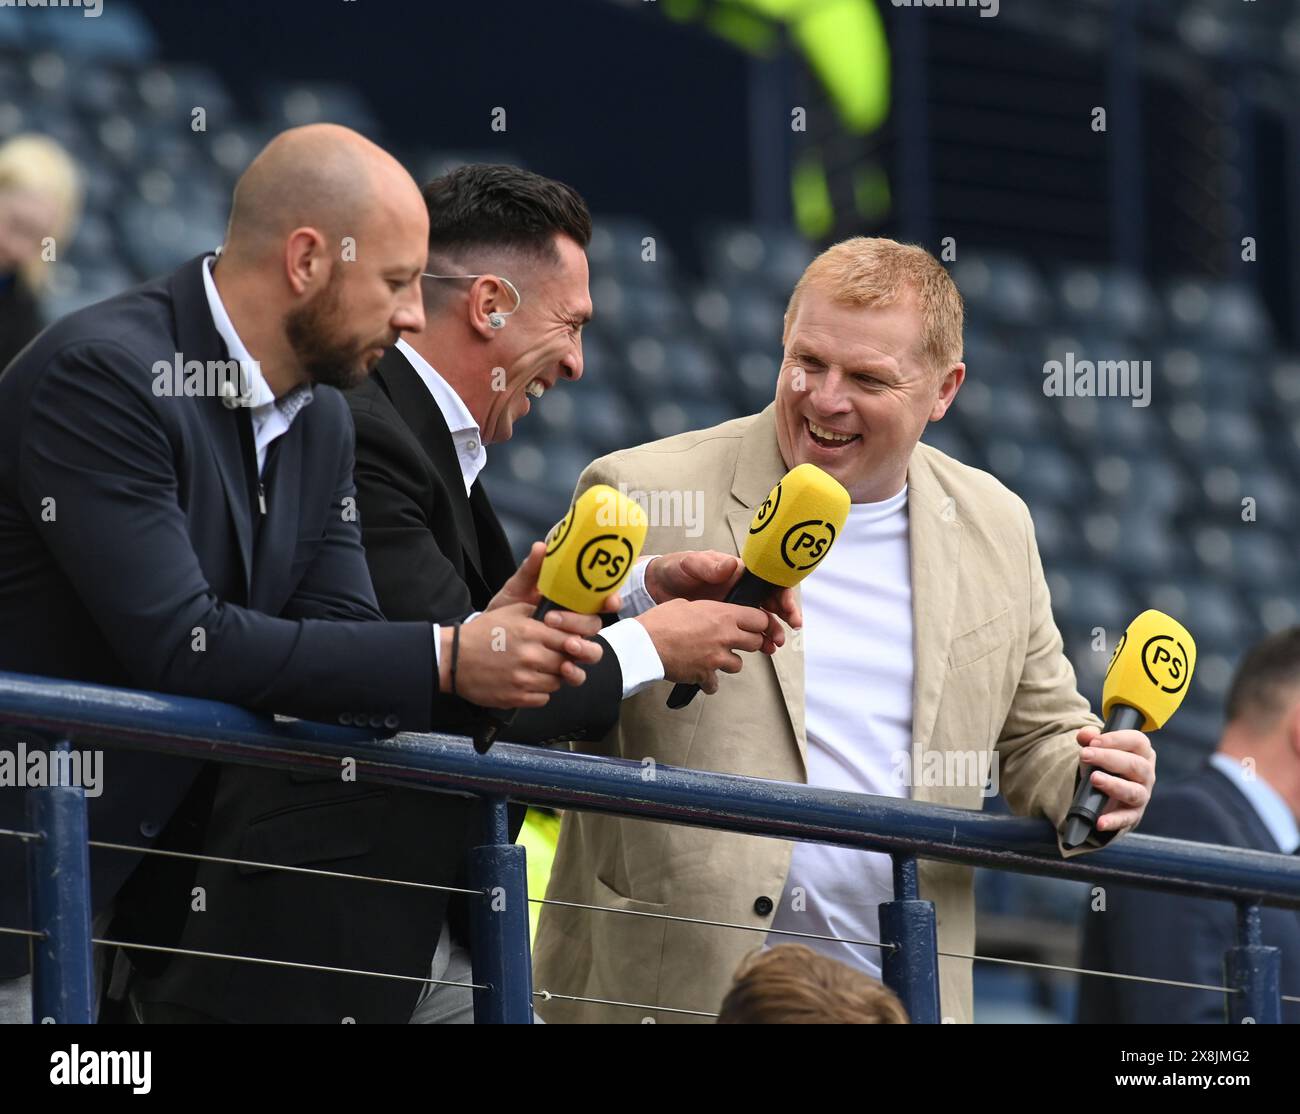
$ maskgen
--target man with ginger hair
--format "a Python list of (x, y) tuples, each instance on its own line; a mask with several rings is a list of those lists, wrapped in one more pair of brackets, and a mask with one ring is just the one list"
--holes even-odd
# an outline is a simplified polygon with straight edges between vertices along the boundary
[(783, 944), (756, 952), (743, 962), (717, 1016), (717, 1024), (908, 1024), (907, 1014), (897, 996), (875, 979), (854, 968), (798, 944)]
[[(1126, 730), (1102, 736), (1061, 646), (1027, 508), (997, 480), (918, 441), (928, 422), (942, 419), (963, 383), (961, 298), (947, 273), (926, 250), (885, 239), (856, 238), (835, 245), (815, 259), (795, 287), (785, 318), (784, 353), (773, 404), (759, 414), (610, 455), (588, 466), (578, 488), (604, 482), (645, 490), (704, 489), (704, 531), (696, 546), (739, 554), (755, 508), (788, 469), (809, 461), (836, 477), (851, 494), (851, 513), (832, 550), (799, 589), (802, 634), (681, 710), (668, 710), (662, 683), (625, 702), (619, 726), (596, 748), (603, 754), (976, 809), (983, 805), (984, 774), (966, 784), (933, 784), (926, 756), (939, 753), (953, 770), (996, 770), (1001, 790), (1016, 814), (1048, 817), (1060, 832), (1084, 761), (1094, 783), (1111, 797), (1094, 836), (1072, 855), (1101, 845), (1139, 821), (1154, 783), (1154, 755), (1144, 734)], [(874, 977), (880, 974), (878, 906), (894, 898), (890, 858), (879, 853), (574, 812), (565, 816), (548, 898), (539, 922), (535, 984), (540, 991), (633, 1006), (545, 999), (538, 1008), (547, 1021), (693, 1020), (658, 1008), (711, 1011), (724, 995), (730, 974), (762, 933), (774, 944), (797, 932), (813, 947)], [(974, 949), (974, 898), (969, 867), (922, 860), (919, 895), (937, 906), (941, 1017), (972, 1021), (969, 953)], [(652, 526), (644, 553), (684, 549), (685, 538), (672, 526)], [(623, 917), (584, 906), (669, 915)], [(636, 599), (642, 567), (626, 592)]]
[[(348, 128), (319, 124), (282, 133), (257, 156), (236, 187), (225, 250), (191, 260), (175, 272), (61, 319), (33, 341), (0, 377), (0, 669), (227, 701), (261, 711), (387, 730), (441, 727), (440, 693), (452, 687), (449, 648), (455, 632), (445, 624), (382, 621), (364, 559), (355, 507), (352, 424), (340, 388), (360, 383), (398, 336), (424, 326), (419, 288), (429, 223), (417, 186), (394, 158)], [(533, 621), (531, 604), (514, 602), (460, 628), (456, 692), (492, 707), (540, 707), (562, 684), (583, 682), (581, 664), (599, 660), (598, 618), (563, 614), (557, 623)], [(113, 749), (104, 754), (101, 795), (89, 799), (90, 835), (96, 841), (193, 851), (213, 810), (220, 823), (231, 803), (218, 787), (217, 769), (187, 760)], [(166, 945), (190, 910), (193, 864), (185, 859), (97, 850), (90, 872), (98, 926), (116, 908), (115, 938)], [(309, 847), (321, 859), (342, 858), (348, 809), (383, 807), (381, 790), (353, 784), (350, 799), (294, 812), (292, 825), (264, 826), (250, 834), (264, 860)], [(28, 916), (22, 843), (0, 840), (0, 925), (25, 928)], [(0, 937), (0, 1015), (21, 1013), (26, 999), (27, 939)], [(25, 790), (0, 787), (0, 828), (24, 829)], [(237, 979), (213, 966), (213, 979)]]

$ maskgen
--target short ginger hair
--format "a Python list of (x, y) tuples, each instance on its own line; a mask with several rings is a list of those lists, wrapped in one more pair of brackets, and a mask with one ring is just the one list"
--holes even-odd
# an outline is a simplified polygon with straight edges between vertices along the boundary
[(880, 982), (860, 971), (800, 944), (783, 944), (751, 954), (740, 966), (717, 1019), (717, 1024), (906, 1024), (910, 1021), (898, 997)]
[(917, 300), (923, 329), (917, 348), (923, 360), (937, 373), (945, 372), (962, 358), (964, 311), (962, 297), (947, 270), (925, 248), (884, 238), (855, 237), (839, 242), (821, 253), (809, 265), (794, 287), (785, 316), (786, 330), (793, 323), (800, 297), (809, 286), (815, 286), (839, 303), (855, 306), (888, 306), (910, 296)]

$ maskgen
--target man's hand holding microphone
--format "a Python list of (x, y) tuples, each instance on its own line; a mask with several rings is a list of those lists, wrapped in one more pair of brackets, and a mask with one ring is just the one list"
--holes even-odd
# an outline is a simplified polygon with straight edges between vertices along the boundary
[[(670, 591), (691, 591), (699, 601), (694, 607), (716, 606), (748, 614), (743, 630), (749, 637), (741, 649), (760, 649), (772, 654), (785, 640), (780, 618), (796, 628), (802, 621), (794, 589), (825, 558), (848, 515), (850, 496), (840, 483), (817, 466), (806, 462), (787, 473), (754, 512), (740, 558), (715, 553), (691, 555), (677, 554), (651, 562), (646, 570), (646, 586), (653, 599)], [(738, 672), (742, 661), (733, 653), (714, 658), (702, 674), (667, 677), (678, 682), (667, 699), (669, 708), (686, 707), (700, 689), (712, 694), (717, 688), (716, 671)], [(753, 644), (753, 636), (761, 631), (761, 642)]]
[(1134, 619), (1115, 646), (1104, 681), (1102, 709), (1105, 720), (1103, 728), (1085, 727), (1077, 735), (1082, 766), (1078, 783), (1061, 839), (1065, 849), (1080, 847), (1094, 832), (1112, 835), (1137, 826), (1149, 802), (1155, 781), (1156, 756), (1147, 734), (1162, 728), (1183, 701), (1195, 666), (1197, 646), (1189, 632), (1173, 618), (1156, 610), (1146, 610)]
[[(583, 667), (601, 660), (603, 645), (590, 640), (601, 631), (601, 616), (549, 608), (540, 619), (534, 617), (539, 605), (538, 578), (545, 553), (545, 544), (537, 541), (521, 565), (481, 613), (460, 626), (455, 693), (484, 708), (540, 708), (562, 684), (581, 685), (587, 677)], [(440, 690), (452, 691), (453, 629), (441, 628)], [(619, 598), (616, 592), (604, 601), (603, 611), (618, 611)]]

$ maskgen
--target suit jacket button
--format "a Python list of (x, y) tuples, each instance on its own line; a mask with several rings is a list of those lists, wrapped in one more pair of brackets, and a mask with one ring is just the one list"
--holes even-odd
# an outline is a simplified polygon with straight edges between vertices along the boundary
[(343, 725), (351, 725), (352, 721), (352, 716), (348, 713), (340, 713), (338, 717), (338, 722)]
[(383, 721), (383, 727), (390, 729), (396, 729), (399, 725), (400, 721), (398, 716), (395, 714), (388, 714)]
[(158, 835), (160, 830), (160, 826), (157, 822), (150, 820), (144, 820), (139, 825), (139, 831), (144, 837), (152, 839)]
[(770, 914), (774, 908), (773, 903), (770, 897), (764, 895), (757, 898), (754, 903), (753, 907), (755, 913), (761, 916), (766, 916)]
[(370, 716), (368, 721), (371, 728), (377, 729), (383, 726), (383, 717), (378, 714), (374, 714)]

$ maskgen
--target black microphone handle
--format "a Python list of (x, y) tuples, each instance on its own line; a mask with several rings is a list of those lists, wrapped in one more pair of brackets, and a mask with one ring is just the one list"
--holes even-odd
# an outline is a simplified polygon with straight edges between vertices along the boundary
[[(1071, 806), (1067, 814), (1066, 830), (1062, 838), (1063, 845), (1070, 850), (1083, 844), (1094, 831), (1097, 818), (1111, 798), (1091, 783), (1091, 768), (1085, 766)], [(1114, 705), (1103, 727), (1102, 733), (1140, 728), (1145, 721), (1145, 714), (1127, 705)]]
[[(517, 709), (485, 711), (485, 714), (473, 737), (473, 744), (477, 753), (484, 754), (489, 750), (502, 728), (511, 725), (517, 713)], [(549, 611), (561, 609), (559, 605), (544, 597), (535, 610), (533, 618), (540, 621)]]
[[(779, 586), (766, 581), (746, 569), (723, 602), (746, 606), (758, 607), (773, 593), (779, 590)], [(699, 685), (682, 682), (675, 685), (667, 699), (667, 707), (671, 709), (679, 709), (688, 705), (700, 690)]]

